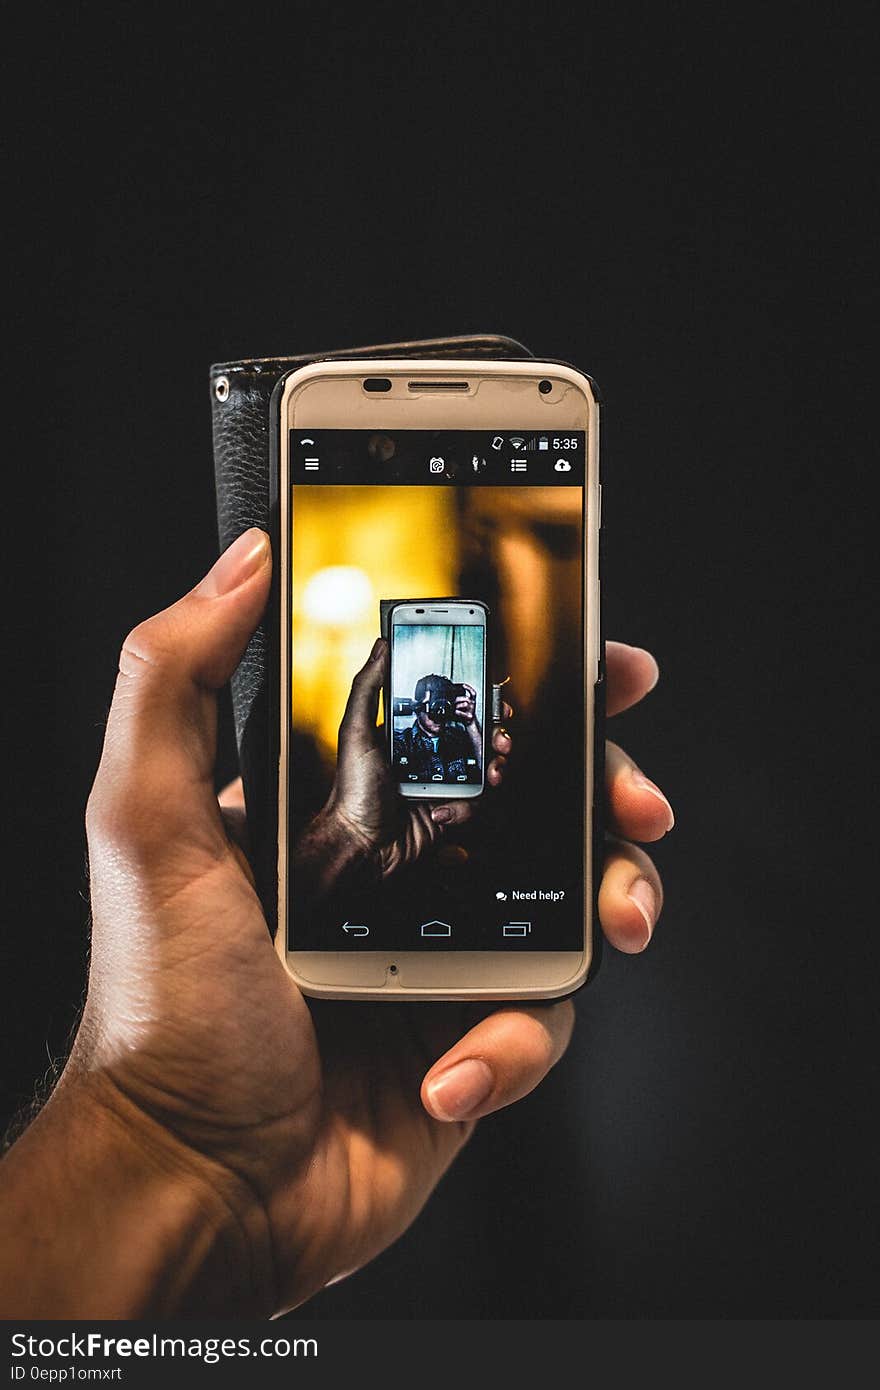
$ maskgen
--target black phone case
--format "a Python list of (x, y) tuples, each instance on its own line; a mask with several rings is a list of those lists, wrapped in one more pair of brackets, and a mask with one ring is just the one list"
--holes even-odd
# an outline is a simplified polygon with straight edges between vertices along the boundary
[[(276, 556), (279, 520), (278, 489), (279, 415), (281, 393), (288, 375), (309, 364), (322, 361), (398, 358), (498, 360), (535, 356), (524, 344), (503, 335), (482, 334), (429, 339), (213, 364), (210, 370), (210, 383), (216, 500), (220, 551), (224, 550), (244, 531), (255, 526), (268, 531)], [(279, 579), (275, 565), (269, 605), (230, 682), (235, 734), (243, 783), (253, 869), (258, 890), (272, 935), (277, 928), (277, 801), (279, 702), (277, 651), (269, 636), (277, 627)], [(604, 751), (604, 639), (600, 640), (600, 674), (595, 693), (594, 866), (601, 865), (603, 853)], [(599, 965), (602, 933), (594, 929), (589, 982)], [(594, 868), (595, 900), (601, 875)], [(597, 400), (599, 391), (590, 378)], [(600, 532), (600, 585), (602, 553)]]

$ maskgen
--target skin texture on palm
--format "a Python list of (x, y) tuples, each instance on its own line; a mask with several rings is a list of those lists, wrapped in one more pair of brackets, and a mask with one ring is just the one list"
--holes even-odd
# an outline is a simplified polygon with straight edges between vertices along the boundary
[[(7, 1316), (137, 1316), (147, 1312), (265, 1314), (290, 1308), (384, 1249), (412, 1221), (480, 1118), (529, 1093), (564, 1052), (574, 1019), (570, 1001), (531, 1007), (306, 1003), (276, 956), (245, 859), (228, 831), (213, 790), (217, 689), (228, 680), (267, 601), (271, 562), (268, 538), (254, 530), (239, 538), (192, 593), (134, 630), (124, 645), (101, 763), (87, 813), (93, 918), (88, 997), (71, 1057), (53, 1097), (0, 1165), (0, 1282)], [(337, 866), (373, 855), (386, 873), (394, 854), (416, 851), (400, 841), (400, 808), (384, 798), (379, 812), (363, 804), (362, 774), (382, 752), (364, 741), (350, 781), (344, 767), (324, 814), (324, 829)], [(660, 881), (647, 854), (622, 840), (609, 852), (600, 897), (601, 924), (612, 943), (629, 952), (645, 947), (661, 903)], [(608, 759), (611, 817), (621, 837), (660, 838), (672, 816), (661, 793), (641, 786), (626, 754)], [(607, 663), (610, 712), (640, 700), (657, 679), (650, 655), (611, 643)], [(377, 650), (355, 683), (349, 728), (368, 718), (385, 654)], [(410, 809), (410, 841), (442, 833), (426, 805)], [(500, 776), (510, 737), (495, 745)]]

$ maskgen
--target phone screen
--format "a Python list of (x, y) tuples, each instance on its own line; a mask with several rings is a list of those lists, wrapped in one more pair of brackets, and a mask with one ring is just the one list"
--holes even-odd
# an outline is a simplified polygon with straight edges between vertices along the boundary
[[(545, 435), (500, 431), (301, 430), (290, 433), (289, 709), (288, 804), (288, 950), (579, 951), (583, 944), (585, 815), (584, 636), (585, 432)], [(316, 870), (328, 815), (334, 818), (334, 845)]]
[(390, 644), (392, 707), (391, 730), (391, 759), (393, 774), (403, 794), (427, 799), (465, 792), (469, 795), (483, 784), (485, 710), (485, 609), (471, 602), (435, 598), (419, 604), (400, 605), (391, 611)]

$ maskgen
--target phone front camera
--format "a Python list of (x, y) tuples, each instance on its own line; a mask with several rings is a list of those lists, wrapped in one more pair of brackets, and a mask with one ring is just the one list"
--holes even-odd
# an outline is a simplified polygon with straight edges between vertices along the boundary
[(396, 443), (390, 436), (383, 434), (374, 434), (369, 437), (367, 444), (367, 451), (372, 463), (387, 463), (393, 458), (396, 452)]
[(540, 393), (544, 395), (550, 394), (553, 389), (553, 384), (550, 380), (544, 379), (539, 382), (538, 388)]

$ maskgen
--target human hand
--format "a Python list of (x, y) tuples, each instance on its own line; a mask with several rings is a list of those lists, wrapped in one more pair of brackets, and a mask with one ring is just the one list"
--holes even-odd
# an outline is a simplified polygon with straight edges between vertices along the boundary
[[(452, 827), (462, 825), (474, 814), (474, 799), (445, 799), (439, 802), (417, 801), (400, 796), (389, 763), (385, 730), (376, 725), (379, 695), (387, 674), (388, 643), (378, 638), (367, 661), (354, 678), (339, 732), (336, 777), (328, 802), (301, 837), (295, 852), (302, 881), (317, 898), (338, 885), (344, 874), (378, 881), (415, 862)], [(513, 744), (507, 729), (495, 729), (490, 743), (494, 755), (487, 768), (486, 782), (491, 788), (500, 785)], [(470, 723), (473, 728), (476, 692), (468, 685), (471, 696), (456, 698), (471, 707)], [(511, 718), (512, 708), (505, 704), (505, 718)]]
[(466, 726), (474, 725), (476, 717), (476, 689), (467, 683), (462, 682), (466, 694), (456, 696), (455, 705), (455, 711), (457, 719)]
[[(151, 1202), (137, 1210), (141, 1227), (186, 1205), (191, 1217), (184, 1254), (137, 1272), (137, 1296), (128, 1289), (138, 1244), (114, 1243), (124, 1267), (102, 1305), (103, 1316), (128, 1316), (145, 1310), (270, 1313), (295, 1306), (337, 1276), (364, 1264), (405, 1230), (470, 1134), (476, 1119), (515, 1101), (534, 1088), (565, 1050), (574, 1018), (571, 1001), (539, 1006), (306, 1004), (274, 951), (246, 861), (229, 837), (213, 789), (217, 689), (228, 680), (262, 611), (269, 589), (270, 555), (266, 537), (251, 530), (230, 548), (195, 590), (133, 631), (123, 648), (101, 764), (88, 808), (93, 924), (89, 989), (82, 1023), (61, 1085), (28, 1136), (65, 1103), (92, 1136), (108, 1132), (125, 1151), (125, 1172), (149, 1172)], [(660, 881), (644, 852), (620, 842), (607, 863), (599, 899), (603, 929), (615, 945), (630, 951), (644, 947), (660, 907)], [(620, 835), (659, 838), (671, 816), (660, 792), (640, 783), (624, 753), (608, 753), (612, 817)], [(656, 665), (647, 653), (611, 643), (607, 663), (610, 713), (637, 702), (656, 681)], [(368, 711), (381, 684), (383, 653), (377, 651), (356, 680), (347, 718), (359, 727), (359, 758), (371, 758)], [(75, 1310), (89, 1296), (87, 1283), (68, 1292)]]

